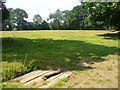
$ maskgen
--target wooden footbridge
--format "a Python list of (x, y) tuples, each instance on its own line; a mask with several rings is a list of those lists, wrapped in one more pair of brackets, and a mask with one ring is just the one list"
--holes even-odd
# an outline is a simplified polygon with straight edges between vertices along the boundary
[(61, 72), (60, 70), (52, 71), (44, 70), (46, 71), (42, 70), (35, 70), (37, 71), (33, 71), (29, 73), (22, 76), (21, 76), (9, 81), (9, 83), (17, 84), (18, 83), (22, 84), (26, 86), (31, 86), (39, 88), (48, 88), (59, 81), (61, 79), (67, 77), (65, 78), (69, 78), (69, 77), (72, 73), (70, 71), (66, 72)]

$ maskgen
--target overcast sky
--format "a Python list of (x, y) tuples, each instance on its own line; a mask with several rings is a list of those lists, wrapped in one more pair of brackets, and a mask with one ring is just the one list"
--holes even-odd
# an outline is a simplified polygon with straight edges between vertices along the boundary
[(79, 0), (7, 0), (6, 6), (8, 7), (6, 8), (20, 8), (25, 10), (28, 14), (29, 19), (27, 20), (32, 21), (33, 16), (37, 14), (41, 14), (40, 15), (44, 20), (46, 20), (50, 13), (53, 12), (58, 9), (63, 10), (69, 10), (73, 9), (74, 6), (80, 5), (80, 4)]

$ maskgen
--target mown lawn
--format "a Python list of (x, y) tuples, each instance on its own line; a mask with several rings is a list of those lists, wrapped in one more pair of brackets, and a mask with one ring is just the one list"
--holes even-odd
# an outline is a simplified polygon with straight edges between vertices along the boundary
[[(106, 87), (108, 88), (113, 87), (117, 87), (117, 78), (118, 80), (117, 71), (117, 59), (118, 43), (118, 39), (116, 33), (118, 32), (100, 31), (96, 31), (90, 30), (92, 31), (85, 30), (87, 31), (79, 31), (75, 30), (69, 31), (70, 30), (61, 31), (57, 31), (59, 30), (55, 31), (3, 31), (2, 34), (2, 46), (3, 44), (2, 51), (2, 81), (7, 81), (16, 77), (37, 69), (46, 70), (54, 70), (59, 68), (63, 70), (64, 71), (72, 71), (74, 75), (70, 77), (68, 81), (64, 82), (64, 84), (53, 87), (68, 87), (66, 88), (74, 87), (85, 88), (85, 87), (89, 88), (93, 88), (93, 86), (99, 87), (103, 86), (103, 88)], [(85, 76), (87, 76), (84, 78), (90, 78), (91, 73), (93, 73), (93, 79), (90, 81), (83, 82), (83, 84), (80, 83), (80, 77)], [(100, 72), (98, 68), (101, 68), (102, 71), (100, 80), (98, 79), (96, 73), (98, 69), (99, 74)], [(111, 71), (111, 73), (115, 72), (112, 76), (111, 80), (110, 78), (111, 76), (107, 73), (105, 72), (108, 72)], [(107, 77), (110, 77), (105, 81), (103, 80)], [(101, 76), (104, 72), (106, 75)], [(102, 84), (106, 83), (106, 86), (102, 85)], [(111, 68), (106, 70), (107, 66), (109, 68)], [(72, 84), (69, 82), (73, 81), (73, 83)], [(72, 77), (76, 77), (75, 79)]]

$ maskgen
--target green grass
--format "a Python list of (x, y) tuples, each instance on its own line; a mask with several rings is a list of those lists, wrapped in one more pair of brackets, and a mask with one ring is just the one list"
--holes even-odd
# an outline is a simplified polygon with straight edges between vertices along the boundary
[(95, 79), (91, 79), (94, 81), (98, 83), (99, 84), (103, 84), (101, 83), (105, 84), (107, 82), (111, 83), (111, 80), (107, 79), (103, 80)]
[(24, 86), (20, 84), (16, 84), (6, 83), (2, 83), (2, 88), (33, 88), (29, 86)]
[(111, 32), (107, 31), (94, 31), (90, 30), (92, 31), (3, 31), (3, 36), (1, 37), (3, 42), (2, 59), (3, 66), (2, 71), (3, 76), (2, 81), (6, 81), (14, 78), (18, 76), (37, 69), (48, 70), (52, 70), (60, 68), (64, 70), (79, 71), (85, 70), (88, 69), (92, 69), (90, 68), (86, 68), (77, 64), (81, 61), (83, 61), (90, 64), (94, 62), (101, 62), (107, 60), (103, 57), (105, 57), (109, 55), (113, 55), (117, 53), (118, 47), (117, 40), (111, 38), (106, 40), (104, 35)]
[(65, 82), (69, 81), (68, 80), (68, 78), (63, 78), (61, 79), (56, 83), (49, 87), (49, 88), (53, 88), (65, 85)]

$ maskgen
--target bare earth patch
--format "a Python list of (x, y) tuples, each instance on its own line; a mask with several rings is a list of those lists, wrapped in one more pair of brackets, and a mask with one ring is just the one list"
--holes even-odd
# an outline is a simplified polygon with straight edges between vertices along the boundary
[(92, 64), (88, 66), (95, 68), (94, 69), (90, 69), (86, 71), (79, 71), (79, 72), (76, 76), (76, 74), (71, 75), (68, 81), (62, 88), (117, 88), (118, 86), (118, 59), (117, 61), (118, 57), (117, 55), (110, 55), (104, 58), (106, 58), (106, 61), (101, 62)]

